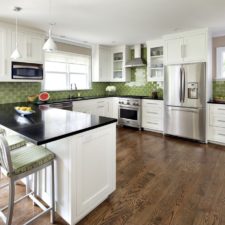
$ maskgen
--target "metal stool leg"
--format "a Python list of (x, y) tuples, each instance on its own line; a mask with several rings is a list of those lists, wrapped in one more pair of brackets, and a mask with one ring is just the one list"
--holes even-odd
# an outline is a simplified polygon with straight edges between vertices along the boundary
[[(37, 172), (33, 174), (33, 187), (34, 197), (38, 196), (37, 195)], [(33, 205), (36, 206), (37, 205), (33, 200)]]
[(14, 205), (15, 189), (15, 183), (13, 179), (11, 178), (10, 177), (9, 186), (9, 194), (8, 209), (6, 224), (7, 225), (11, 225), (12, 223), (13, 213)]
[(51, 186), (52, 192), (52, 196), (51, 200), (52, 204), (51, 215), (51, 223), (54, 224), (55, 222), (55, 188), (54, 173), (54, 161), (52, 161), (51, 166), (52, 183)]

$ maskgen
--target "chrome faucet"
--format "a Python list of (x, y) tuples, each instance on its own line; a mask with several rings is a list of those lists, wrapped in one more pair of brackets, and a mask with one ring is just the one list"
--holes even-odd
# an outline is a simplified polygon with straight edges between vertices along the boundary
[[(72, 93), (73, 89), (73, 84), (74, 86), (74, 90), (77, 91), (77, 87), (76, 83), (71, 83), (70, 86), (70, 90)], [(76, 97), (76, 94), (75, 96), (70, 94), (69, 93), (69, 97), (67, 98), (71, 99)]]

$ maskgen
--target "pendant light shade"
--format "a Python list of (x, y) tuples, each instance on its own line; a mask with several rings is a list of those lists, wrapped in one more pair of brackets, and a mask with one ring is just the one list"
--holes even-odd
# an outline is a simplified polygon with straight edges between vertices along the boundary
[(49, 32), (49, 36), (42, 49), (47, 52), (52, 52), (57, 50), (57, 48), (56, 44), (53, 39), (52, 36), (52, 28), (54, 24), (55, 26), (55, 23), (51, 23), (52, 19), (51, 10), (51, 4), (52, 6), (51, 2), (52, 4), (51, 0), (49, 0), (49, 19), (50, 23)]
[(22, 57), (22, 56), (17, 47), (16, 48), (11, 55), (11, 57), (9, 58), (16, 60), (14, 59), (18, 59)]
[(51, 32), (52, 32), (52, 28), (53, 24), (50, 24), (49, 33), (49, 37), (48, 39), (43, 46), (43, 50), (47, 52), (52, 52), (57, 50), (57, 47), (55, 41), (53, 40)]
[[(16, 14), (16, 44), (15, 42), (16, 47), (14, 51), (12, 53), (10, 58), (14, 60), (21, 58), (22, 56), (18, 49), (18, 18)], [(16, 13), (17, 13), (23, 9), (19, 7), (15, 7), (14, 10)]]

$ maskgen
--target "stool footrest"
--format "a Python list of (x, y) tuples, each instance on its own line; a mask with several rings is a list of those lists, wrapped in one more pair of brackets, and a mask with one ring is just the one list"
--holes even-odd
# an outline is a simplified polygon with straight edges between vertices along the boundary
[(33, 193), (29, 194), (29, 196), (33, 202), (37, 204), (43, 211), (45, 211), (49, 208), (47, 208), (33, 195), (31, 194)]

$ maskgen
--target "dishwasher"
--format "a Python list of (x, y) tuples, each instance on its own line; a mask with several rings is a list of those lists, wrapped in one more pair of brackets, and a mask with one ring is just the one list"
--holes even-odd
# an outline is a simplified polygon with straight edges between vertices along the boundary
[(40, 105), (39, 107), (43, 109), (52, 108), (64, 109), (65, 110), (73, 111), (73, 106), (72, 101), (67, 101), (69, 102), (58, 102), (47, 104)]

